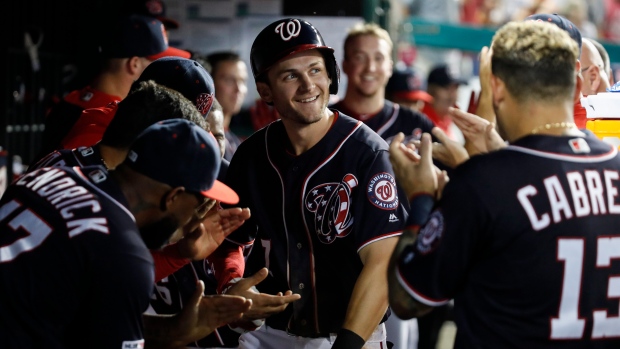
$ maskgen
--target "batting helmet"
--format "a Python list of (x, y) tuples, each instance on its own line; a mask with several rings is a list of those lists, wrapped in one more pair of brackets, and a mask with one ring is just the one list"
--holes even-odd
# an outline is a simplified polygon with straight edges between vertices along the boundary
[(250, 56), (252, 72), (256, 81), (264, 80), (264, 75), (268, 69), (278, 62), (290, 55), (307, 50), (314, 49), (318, 49), (321, 53), (325, 61), (327, 71), (332, 81), (329, 90), (330, 94), (336, 94), (338, 90), (340, 72), (335, 58), (333, 54), (334, 50), (326, 45), (321, 35), (313, 25), (304, 20), (292, 18), (285, 18), (272, 23), (262, 30), (255, 39), (252, 46)]

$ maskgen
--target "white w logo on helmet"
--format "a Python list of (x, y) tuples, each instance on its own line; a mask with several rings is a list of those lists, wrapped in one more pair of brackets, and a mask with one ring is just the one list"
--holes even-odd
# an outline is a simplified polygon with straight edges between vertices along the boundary
[[(281, 38), (285, 41), (289, 41), (292, 38), (296, 37), (300, 34), (301, 26), (300, 22), (296, 19), (293, 19), (285, 24), (284, 22), (281, 23), (275, 28), (275, 32), (280, 34)], [(285, 37), (285, 29), (287, 34)]]

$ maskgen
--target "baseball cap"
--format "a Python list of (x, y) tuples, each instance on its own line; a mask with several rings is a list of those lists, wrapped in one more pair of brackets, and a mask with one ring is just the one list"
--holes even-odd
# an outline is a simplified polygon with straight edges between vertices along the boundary
[(163, 23), (166, 29), (175, 29), (179, 28), (179, 24), (176, 20), (166, 17), (166, 7), (163, 1), (159, 0), (134, 0), (126, 2), (125, 12), (132, 14), (140, 14), (156, 18)]
[(557, 14), (534, 14), (534, 15), (527, 16), (525, 20), (538, 21), (550, 23), (554, 24), (568, 33), (571, 38), (578, 44), (580, 51), (582, 44), (582, 37), (580, 32), (577, 26), (569, 20), (562, 16)]
[(427, 82), (428, 85), (435, 84), (444, 87), (455, 84), (467, 84), (467, 81), (462, 79), (458, 78), (450, 68), (446, 65), (441, 65), (435, 66), (428, 75)]
[(147, 66), (138, 79), (137, 82), (152, 80), (159, 84), (175, 90), (194, 103), (200, 113), (206, 117), (212, 106), (214, 98), (215, 89), (213, 79), (200, 63), (193, 60), (176, 57), (165, 57), (156, 60)]
[(433, 99), (431, 95), (426, 92), (422, 80), (413, 69), (407, 69), (403, 70), (394, 70), (386, 86), (386, 92), (395, 97), (407, 100), (421, 100), (428, 103), (431, 103)]
[(163, 24), (155, 18), (143, 15), (130, 15), (123, 16), (116, 21), (111, 32), (107, 35), (101, 46), (101, 52), (105, 57), (112, 58), (123, 58), (136, 56), (141, 57), (145, 57), (152, 60), (167, 56), (175, 56), (188, 58), (192, 55), (189, 52), (168, 46), (168, 39)]
[(138, 136), (132, 145), (124, 163), (134, 170), (156, 181), (175, 187), (183, 186), (187, 192), (199, 193), (203, 196), (229, 204), (237, 204), (240, 198), (232, 189), (216, 179), (219, 173), (221, 161), (219, 148), (214, 137), (196, 124), (184, 119), (170, 119), (158, 122), (150, 126)]

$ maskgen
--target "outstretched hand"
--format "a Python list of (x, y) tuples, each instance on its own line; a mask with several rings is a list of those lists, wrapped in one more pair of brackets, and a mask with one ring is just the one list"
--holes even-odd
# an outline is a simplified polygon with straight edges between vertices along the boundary
[(456, 108), (450, 108), (449, 111), (453, 121), (461, 131), (470, 146), (469, 151), (470, 156), (477, 154), (487, 153), (501, 148), (506, 146), (503, 140), (495, 129), (494, 124), (474, 114), (465, 112)]
[(204, 288), (204, 282), (198, 281), (196, 285), (196, 290), (183, 309), (180, 313), (176, 315), (178, 328), (184, 329), (183, 337), (186, 344), (203, 338), (212, 332), (217, 328), (240, 319), (252, 306), (252, 301), (243, 297), (228, 295), (221, 295), (203, 296)]
[(226, 292), (226, 294), (241, 296), (252, 300), (252, 308), (244, 314), (243, 319), (248, 320), (253, 320), (262, 319), (285, 310), (288, 304), (301, 298), (300, 294), (295, 294), (289, 290), (283, 293), (281, 292), (276, 295), (271, 295), (263, 293), (259, 293), (254, 287), (265, 279), (268, 274), (268, 270), (264, 268), (248, 278), (244, 278), (233, 284)]
[(438, 127), (434, 127), (431, 132), (441, 142), (434, 142), (432, 149), (432, 156), (450, 168), (454, 168), (469, 159), (469, 155), (464, 147), (459, 143), (451, 139)]
[(428, 133), (423, 133), (417, 155), (410, 146), (409, 147), (402, 143), (404, 139), (404, 133), (399, 133), (393, 139), (390, 145), (390, 159), (397, 181), (405, 192), (409, 199), (418, 194), (427, 193), (435, 196), (438, 189), (438, 175), (436, 167), (432, 164), (432, 149), (431, 138)]
[(222, 210), (212, 210), (203, 218), (199, 220), (195, 219), (191, 221), (184, 227), (185, 235), (177, 244), (181, 257), (196, 260), (205, 259), (218, 248), (226, 237), (242, 225), (246, 220), (250, 218), (250, 212), (249, 208), (240, 208), (236, 207)]

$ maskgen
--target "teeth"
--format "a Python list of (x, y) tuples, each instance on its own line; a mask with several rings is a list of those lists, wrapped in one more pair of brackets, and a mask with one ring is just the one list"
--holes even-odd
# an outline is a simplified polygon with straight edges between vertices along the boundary
[(319, 96), (314, 96), (316, 97), (313, 97), (306, 99), (300, 101), (300, 102), (305, 103), (311, 102), (317, 99), (318, 97)]
[(362, 80), (367, 81), (373, 81), (374, 79), (374, 77), (370, 76), (364, 76), (363, 75)]

